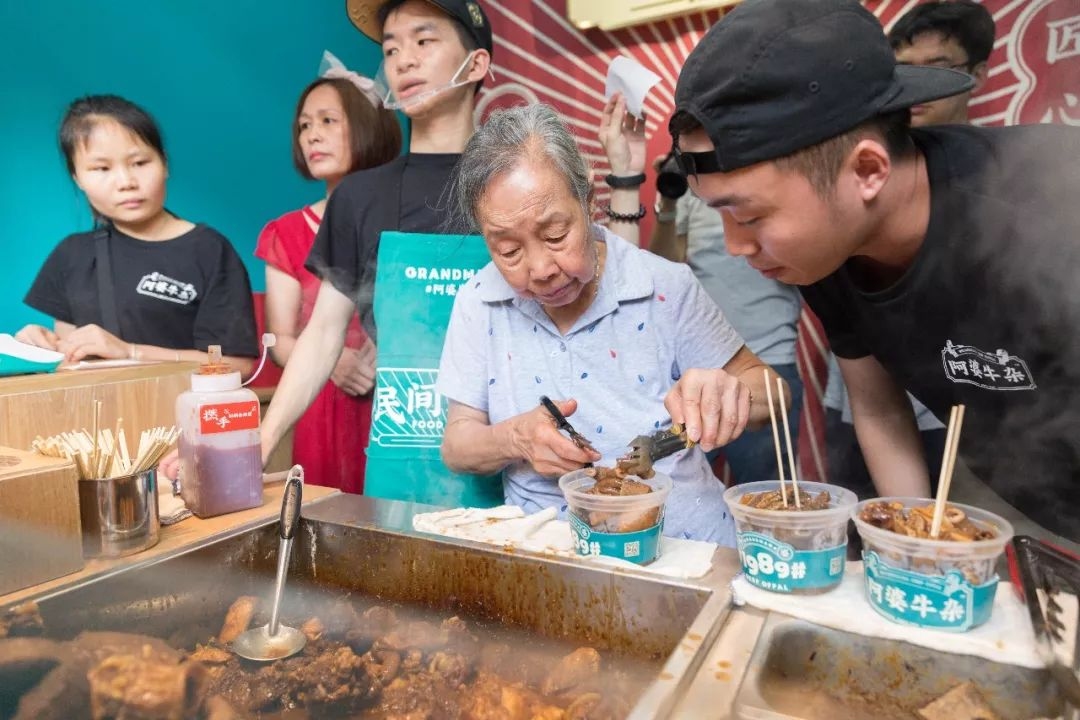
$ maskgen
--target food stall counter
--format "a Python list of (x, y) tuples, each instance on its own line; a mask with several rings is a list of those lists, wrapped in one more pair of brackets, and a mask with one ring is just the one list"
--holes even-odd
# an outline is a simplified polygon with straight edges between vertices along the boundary
[[(1014, 686), (1037, 692), (1008, 692), (1020, 703), (1053, 709), (1052, 688), (1046, 673), (834, 630), (778, 613), (731, 606), (731, 584), (741, 565), (734, 549), (716, 549), (706, 574), (691, 579), (660, 577), (637, 568), (618, 567), (421, 532), (413, 528), (413, 517), (435, 508), (311, 488), (291, 565), (284, 621), (315, 630), (312, 652), (282, 668), (319, 667), (319, 658), (345, 651), (346, 628), (393, 633), (427, 627), (436, 639), (458, 627), (480, 634), (496, 660), (501, 648), (558, 670), (567, 659), (604, 652), (599, 679), (634, 681), (611, 697), (627, 699), (633, 706), (617, 716), (637, 718), (887, 718), (912, 716), (891, 699), (899, 687), (934, 697), (952, 688), (954, 676), (968, 674), (1008, 689)], [(25, 591), (38, 602), (45, 627), (57, 638), (74, 637), (83, 627), (130, 633), (131, 619), (138, 617), (140, 638), (167, 638), (179, 650), (215, 643), (212, 635), (237, 605), (267, 591), (276, 559), (276, 511), (282, 488), (276, 486), (261, 509), (188, 526), (187, 538), (164, 536), (161, 546), (129, 562), (88, 568), (88, 574)], [(280, 676), (282, 691), (307, 698), (307, 674), (289, 671)], [(219, 644), (213, 648), (231, 678), (243, 680), (248, 670)], [(913, 674), (904, 663), (909, 657), (930, 663), (931, 672)], [(574, 702), (602, 702), (610, 698), (587, 690)], [(819, 682), (835, 680), (840, 697)], [(1002, 718), (1033, 716), (1006, 710)], [(356, 687), (348, 675), (340, 689)], [(316, 672), (311, 682), (322, 683), (325, 675)], [(412, 700), (423, 703), (429, 696), (421, 692)], [(13, 601), (0, 596), (0, 608)]]

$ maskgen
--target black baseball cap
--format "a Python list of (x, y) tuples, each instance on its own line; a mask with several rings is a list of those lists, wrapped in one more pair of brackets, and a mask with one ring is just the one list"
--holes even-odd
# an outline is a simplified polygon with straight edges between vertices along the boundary
[(897, 64), (892, 49), (877, 18), (857, 0), (746, 0), (714, 25), (691, 52), (679, 76), (675, 97), (676, 115), (686, 112), (700, 123), (715, 146), (715, 162), (698, 163), (698, 172), (730, 171), (787, 155), (844, 133), (874, 116), (964, 92), (973, 87), (974, 80), (964, 73), (941, 68)]
[[(436, 7), (461, 24), (475, 41), (478, 47), (486, 50), (489, 54), (493, 54), (493, 39), (491, 27), (486, 14), (479, 3), (471, 0), (425, 0), (430, 4)], [(386, 4), (389, 0), (346, 0), (347, 13), (353, 24), (364, 34), (378, 43), (382, 42), (383, 29), (378, 17), (379, 9)]]

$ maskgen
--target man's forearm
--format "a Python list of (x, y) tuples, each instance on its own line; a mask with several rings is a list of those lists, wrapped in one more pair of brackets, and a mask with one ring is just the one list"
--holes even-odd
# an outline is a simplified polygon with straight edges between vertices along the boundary
[(294, 425), (311, 404), (331, 375), (344, 346), (344, 332), (335, 332), (333, 327), (321, 328), (310, 324), (296, 340), (289, 355), (289, 359), (263, 421), (261, 433), (262, 447), (262, 458), (264, 464), (287, 431)]
[(855, 359), (839, 358), (839, 365), (848, 391), (856, 433), (863, 456), (878, 493), (882, 495), (928, 497), (930, 493), (928, 473), (919, 433), (910, 402), (904, 390), (877, 359), (869, 355)]
[(867, 466), (877, 491), (881, 496), (897, 496), (930, 497), (930, 485), (927, 466), (917, 426), (910, 404), (905, 403), (892, 414), (860, 418), (857, 413), (854, 417), (855, 431)]

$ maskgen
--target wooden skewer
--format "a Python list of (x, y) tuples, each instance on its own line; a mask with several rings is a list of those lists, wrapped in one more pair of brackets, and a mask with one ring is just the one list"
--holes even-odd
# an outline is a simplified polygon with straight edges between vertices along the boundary
[(961, 404), (952, 407), (947, 432), (944, 454), (940, 474), (930, 535), (934, 539), (938, 538), (947, 505), (947, 501), (954, 469), (965, 409), (965, 405)]
[(91, 459), (91, 466), (96, 473), (98, 459), (98, 436), (100, 424), (101, 407), (102, 405), (101, 401), (95, 401), (94, 405), (93, 426), (93, 436), (92, 434), (93, 447)]
[(763, 373), (765, 381), (766, 396), (769, 407), (769, 411), (777, 463), (781, 494), (784, 507), (788, 507), (788, 498), (783, 465), (783, 457), (778, 428), (771, 386), (771, 381), (768, 368), (763, 368)]
[(784, 385), (782, 378), (777, 377), (776, 382), (779, 398), (779, 402), (788, 455), (789, 466), (792, 486), (794, 494), (796, 508), (801, 510), (801, 501), (799, 491), (795, 460), (795, 454), (793, 449), (785, 400)]
[(128, 450), (126, 436), (123, 428), (121, 427), (118, 432), (119, 440), (119, 446), (121, 457), (121, 471), (126, 474), (129, 472), (131, 466), (131, 462)]
[(118, 464), (121, 458), (121, 454), (119, 449), (120, 437), (120, 433), (122, 426), (122, 418), (118, 416), (116, 421), (112, 439), (113, 450), (107, 472), (110, 477), (114, 477), (118, 475), (120, 471)]
[(92, 473), (90, 469), (90, 463), (89, 459), (85, 453), (79, 452), (74, 458), (78, 467), (81, 479), (91, 479)]

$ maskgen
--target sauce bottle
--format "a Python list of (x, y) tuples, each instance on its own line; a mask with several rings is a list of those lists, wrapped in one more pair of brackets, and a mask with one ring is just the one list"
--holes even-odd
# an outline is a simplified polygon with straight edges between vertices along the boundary
[(221, 346), (210, 346), (208, 362), (191, 375), (191, 389), (180, 394), (176, 402), (177, 426), (180, 430), (179, 451), (181, 478), (181, 495), (187, 508), (198, 517), (204, 518), (255, 507), (262, 505), (262, 470), (260, 436), (260, 404), (255, 393), (242, 387), (240, 373), (221, 361)]

